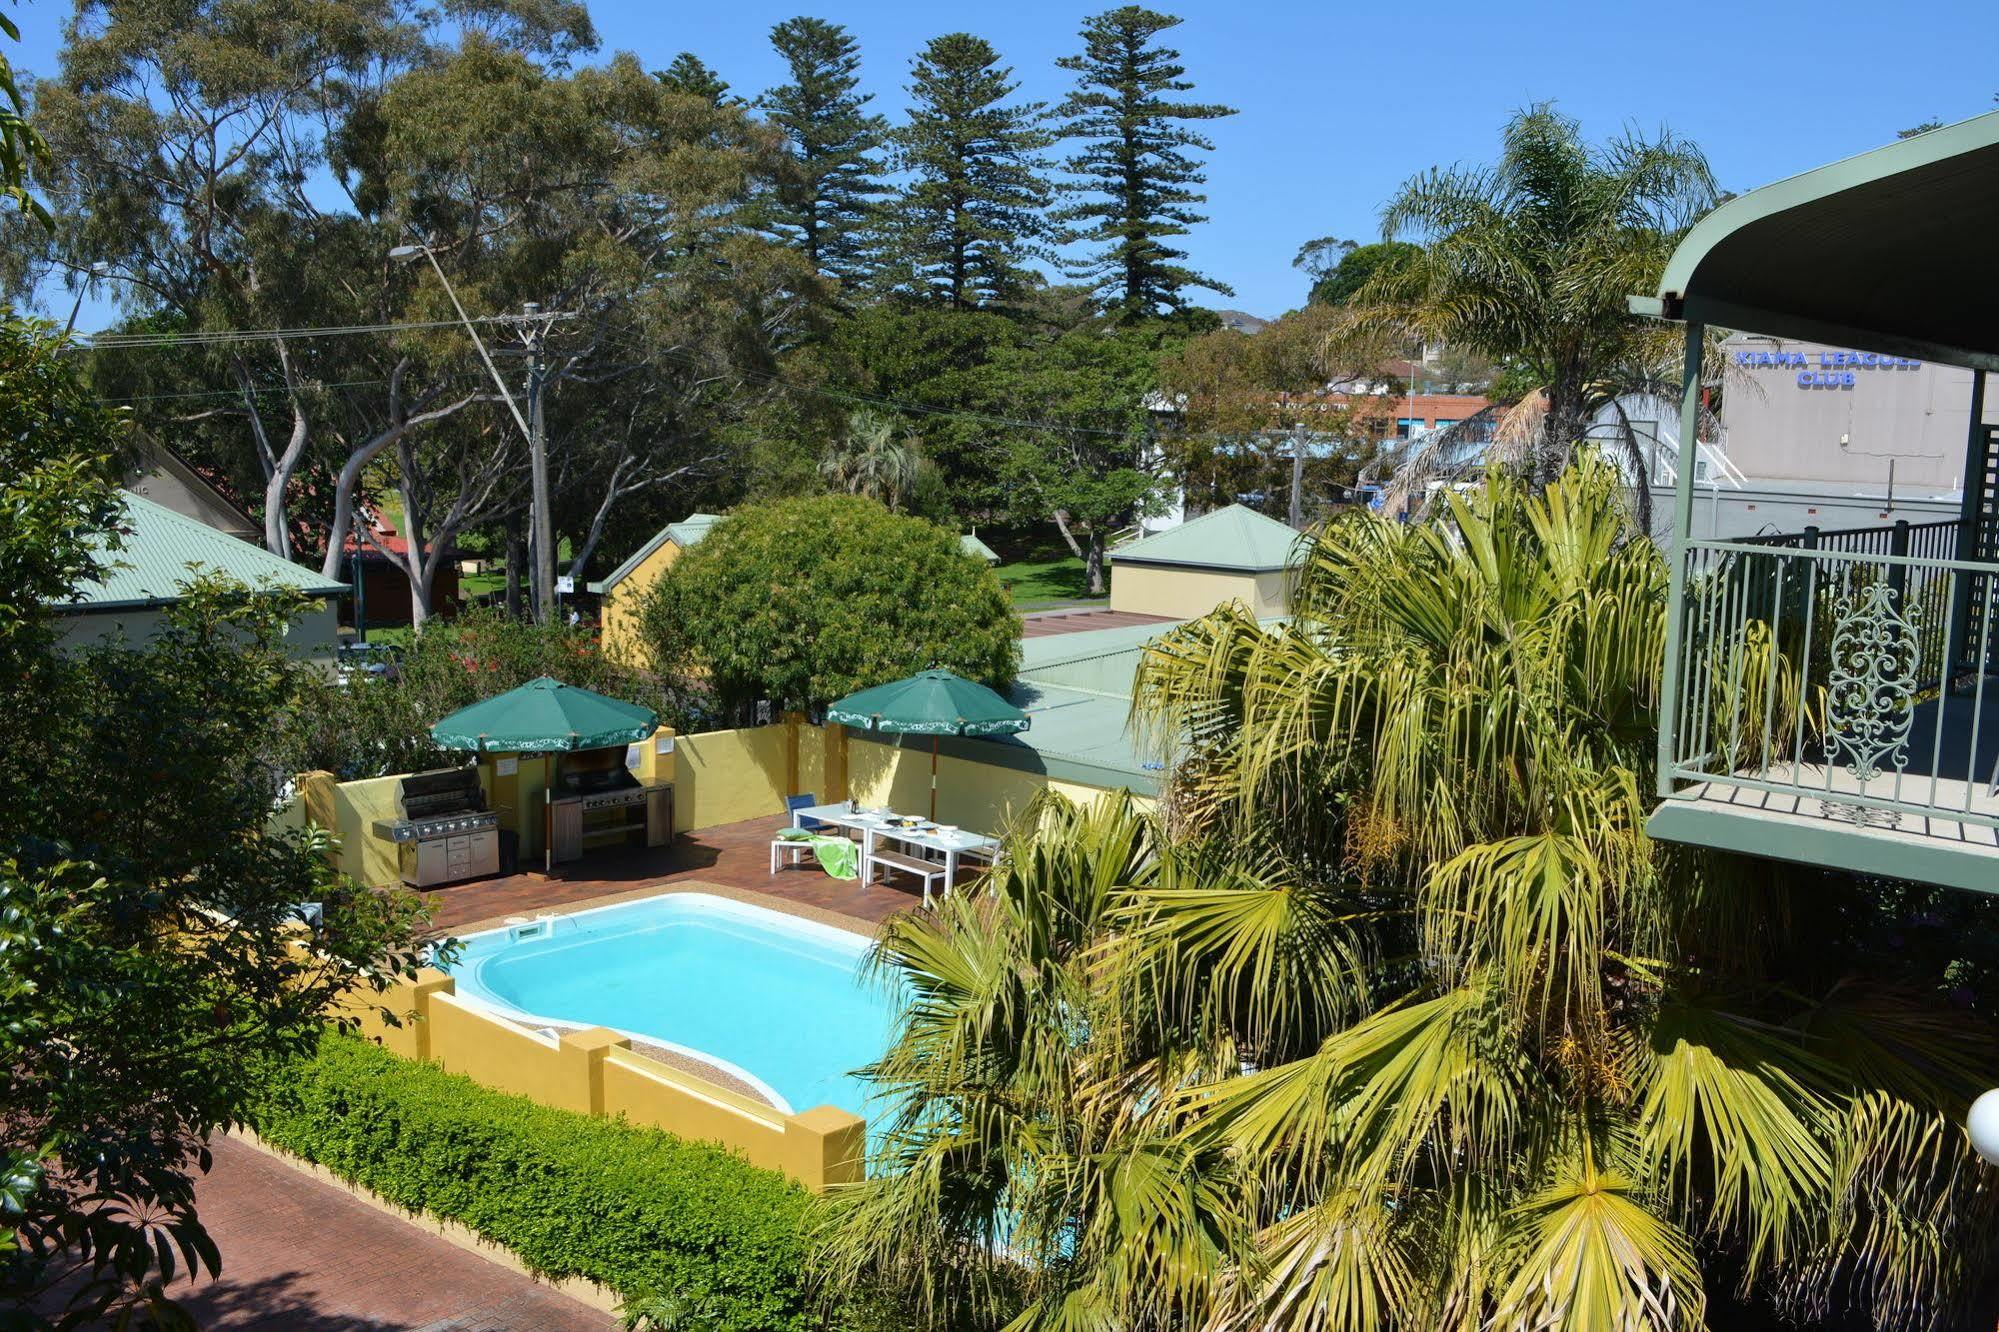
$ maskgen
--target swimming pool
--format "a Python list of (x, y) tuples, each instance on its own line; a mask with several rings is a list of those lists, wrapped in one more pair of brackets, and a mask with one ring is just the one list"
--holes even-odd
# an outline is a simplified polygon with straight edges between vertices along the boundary
[(826, 1103), (865, 1116), (866, 1086), (849, 1074), (879, 1057), (887, 1046), (895, 1008), (888, 993), (859, 974), (869, 941), (844, 930), (708, 894), (673, 893), (556, 918), (527, 938), (505, 928), (468, 936), (453, 968), (457, 993), (518, 1020), (599, 1025), (714, 1062), (764, 1090), (792, 1113)]

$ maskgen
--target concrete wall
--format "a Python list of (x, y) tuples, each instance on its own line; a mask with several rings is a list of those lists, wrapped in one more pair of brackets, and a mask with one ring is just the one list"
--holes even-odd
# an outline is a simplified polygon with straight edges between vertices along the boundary
[[(1052, 789), (1080, 803), (1089, 803), (1112, 793), (1107, 788), (1054, 779), (1044, 775), (940, 754), (937, 769), (937, 820), (979, 832), (997, 835), (1044, 789)], [(903, 813), (927, 814), (930, 806), (931, 756), (927, 743), (913, 738), (907, 747), (851, 735), (848, 741), (849, 784), (847, 794), (865, 806), (886, 807)]]
[(638, 624), (644, 600), (657, 581), (684, 553), (678, 543), (669, 538), (603, 596), (600, 609), (601, 649), (613, 659), (628, 665), (643, 666), (649, 664), (646, 653), (640, 646)]
[(678, 833), (782, 812), (791, 769), (790, 726), (782, 725), (679, 736), (674, 757), (675, 826)]
[(330, 772), (319, 771), (300, 775), (298, 803), (307, 821), (333, 833), (339, 843), (335, 866), (364, 886), (382, 888), (401, 883), (397, 844), (374, 835), (371, 825), (377, 820), (398, 818), (400, 775), (339, 783)]
[[(1958, 367), (1868, 355), (1820, 344), (1741, 334), (1725, 343), (1730, 375), (1724, 386), (1722, 413), (1728, 459), (1747, 476), (1757, 481), (1801, 481), (1885, 496), (1892, 462), (1895, 489), (1911, 498), (1958, 489), (1968, 429), (1972, 371)], [(1984, 419), (1999, 423), (1999, 394), (1989, 394)]]
[[(631, 1051), (627, 1038), (602, 1027), (550, 1036), (534, 1033), (458, 1000), (451, 976), (427, 969), (414, 981), (398, 981), (384, 995), (362, 994), (348, 1002), (363, 1036), (404, 1057), (425, 1060), (488, 1086), (561, 1109), (657, 1127), (687, 1140), (712, 1142), (740, 1153), (754, 1165), (783, 1172), (815, 1192), (863, 1178), (866, 1121), (834, 1107), (820, 1106), (792, 1115)], [(402, 1018), (401, 1026), (389, 1026), (377, 1009), (385, 1008)]]
[(1109, 608), (1116, 611), (1166, 616), (1182, 619), (1198, 617), (1233, 599), (1244, 602), (1258, 619), (1288, 615), (1290, 574), (1285, 570), (1260, 573), (1235, 573), (1113, 560)]

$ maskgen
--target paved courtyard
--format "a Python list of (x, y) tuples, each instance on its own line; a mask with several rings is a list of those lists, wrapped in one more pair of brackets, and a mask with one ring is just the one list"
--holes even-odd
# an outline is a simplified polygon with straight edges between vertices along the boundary
[(438, 928), (456, 931), (469, 925), (653, 887), (691, 881), (750, 892), (876, 924), (894, 912), (921, 907), (921, 887), (903, 875), (893, 883), (834, 880), (810, 862), (771, 874), (769, 848), (772, 837), (790, 821), (780, 814), (680, 834), (669, 847), (612, 851), (591, 855), (547, 875), (536, 870), (424, 891)]
[(619, 1327), (619, 1320), (367, 1204), (240, 1141), (218, 1138), (212, 1143), (214, 1168), (197, 1186), (199, 1212), (224, 1255), (221, 1277), (176, 1285), (173, 1293), (190, 1309), (200, 1327), (285, 1332), (354, 1332), (390, 1328), (424, 1332), (602, 1332)]

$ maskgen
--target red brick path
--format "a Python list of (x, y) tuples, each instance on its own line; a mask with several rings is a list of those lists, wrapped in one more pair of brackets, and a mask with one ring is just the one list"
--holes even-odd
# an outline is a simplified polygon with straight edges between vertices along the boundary
[(242, 1142), (219, 1138), (213, 1142), (213, 1170), (197, 1185), (198, 1212), (222, 1252), (223, 1272), (218, 1278), (178, 1283), (173, 1291), (204, 1329), (257, 1329), (262, 1332), (360, 1332), (364, 1329), (409, 1329), (418, 1332), (601, 1332), (619, 1327), (618, 1320), (371, 1206)]
[(603, 852), (560, 867), (554, 875), (531, 872), (426, 890), (436, 926), (448, 930), (511, 915), (526, 914), (647, 887), (690, 880), (757, 893), (878, 923), (894, 912), (921, 906), (921, 886), (904, 876), (892, 884), (834, 880), (810, 862), (770, 874), (769, 843), (777, 831), (790, 823), (787, 815), (772, 816), (683, 833), (670, 847)]

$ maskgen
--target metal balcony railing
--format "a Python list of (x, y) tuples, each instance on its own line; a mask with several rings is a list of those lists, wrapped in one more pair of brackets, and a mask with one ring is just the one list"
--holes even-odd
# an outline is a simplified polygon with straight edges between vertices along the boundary
[(1690, 541), (1684, 551), (1683, 620), (1667, 668), (1677, 682), (1660, 753), (1669, 787), (1699, 784), (1706, 796), (1763, 793), (1762, 808), (1907, 831), (1999, 826), (1999, 638), (1999, 563), (1953, 558), (1956, 551), (1976, 548), (1956, 521), (1726, 541)]

